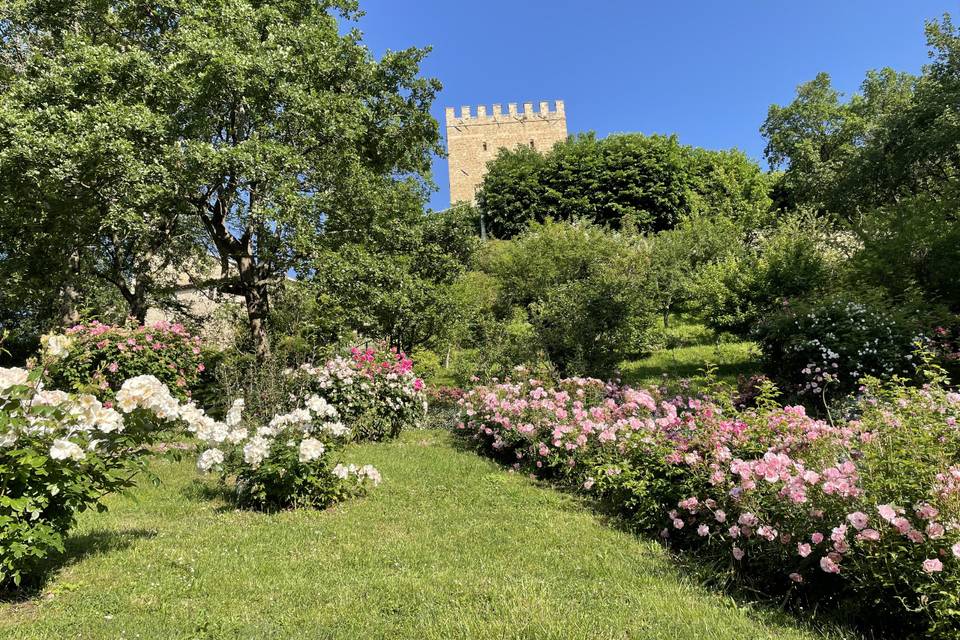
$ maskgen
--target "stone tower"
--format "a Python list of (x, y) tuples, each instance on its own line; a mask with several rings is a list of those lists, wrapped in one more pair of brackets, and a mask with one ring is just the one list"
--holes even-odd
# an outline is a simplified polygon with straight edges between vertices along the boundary
[(542, 152), (547, 151), (557, 142), (566, 140), (567, 132), (563, 100), (557, 100), (551, 112), (549, 102), (543, 101), (539, 103), (539, 112), (534, 112), (533, 103), (524, 103), (522, 112), (518, 112), (516, 103), (510, 103), (506, 114), (502, 113), (501, 105), (495, 103), (489, 116), (484, 105), (478, 106), (476, 116), (471, 116), (471, 106), (462, 106), (458, 118), (453, 107), (446, 108), (446, 128), (451, 205), (461, 201), (472, 202), (485, 174), (487, 162), (495, 157), (500, 148), (514, 149), (519, 145), (528, 146)]

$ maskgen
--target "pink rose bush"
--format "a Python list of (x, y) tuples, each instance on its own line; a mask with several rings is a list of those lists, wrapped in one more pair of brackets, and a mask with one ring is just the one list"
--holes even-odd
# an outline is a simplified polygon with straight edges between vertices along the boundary
[(661, 397), (658, 393), (586, 379), (563, 379), (553, 386), (529, 378), (477, 387), (463, 397), (458, 428), (512, 468), (589, 492), (641, 528), (656, 531), (668, 544), (712, 559), (752, 587), (770, 593), (790, 594), (799, 602), (815, 602), (842, 608), (844, 618), (891, 626), (926, 637), (955, 637), (960, 630), (960, 439), (960, 396), (935, 383), (921, 388), (871, 381), (863, 388), (854, 413), (841, 422), (816, 419), (799, 406), (778, 406), (765, 401), (759, 409), (736, 411), (730, 403), (691, 397)]
[(423, 381), (414, 373), (412, 360), (402, 352), (381, 346), (362, 349), (353, 347), (349, 357), (338, 356), (319, 366), (305, 364), (291, 374), (298, 378), (298, 386), (336, 406), (343, 421), (350, 425), (356, 440), (379, 440), (395, 437), (405, 428), (414, 427), (422, 422), (426, 414), (426, 395)]
[(104, 324), (95, 320), (70, 327), (63, 334), (49, 334), (42, 338), (43, 355), (46, 359), (56, 361), (53, 382), (57, 387), (91, 393), (103, 400), (110, 400), (125, 380), (140, 375), (152, 375), (162, 382), (179, 398), (187, 399), (197, 384), (205, 366), (201, 360), (201, 342), (199, 337), (191, 335), (181, 324), (163, 322), (147, 325), (134, 324), (123, 326)]

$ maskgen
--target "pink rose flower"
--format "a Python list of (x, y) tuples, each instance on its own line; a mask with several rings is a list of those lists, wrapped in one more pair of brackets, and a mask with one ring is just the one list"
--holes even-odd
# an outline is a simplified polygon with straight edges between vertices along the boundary
[(874, 529), (869, 528), (863, 530), (858, 534), (857, 538), (861, 540), (874, 541), (878, 541), (880, 538), (880, 533)]
[(821, 568), (824, 572), (836, 574), (840, 572), (840, 567), (834, 560), (834, 559), (828, 556), (825, 556), (821, 558), (819, 563)]
[(931, 573), (938, 572), (942, 571), (943, 567), (942, 563), (939, 559), (933, 558), (933, 559), (925, 559), (922, 565), (923, 569), (926, 573)]
[(869, 518), (865, 513), (858, 511), (848, 515), (847, 519), (857, 530), (861, 530), (865, 528), (868, 524)]

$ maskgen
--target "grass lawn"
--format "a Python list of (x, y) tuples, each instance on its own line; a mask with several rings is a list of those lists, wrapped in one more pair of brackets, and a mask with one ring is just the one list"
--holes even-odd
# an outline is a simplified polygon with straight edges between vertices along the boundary
[(626, 361), (621, 364), (622, 379), (626, 383), (641, 386), (657, 385), (663, 381), (665, 375), (672, 380), (695, 377), (703, 371), (708, 363), (716, 366), (716, 375), (722, 381), (735, 386), (739, 375), (747, 376), (760, 372), (756, 343), (747, 341), (717, 342), (712, 331), (696, 321), (679, 315), (669, 328), (663, 330), (671, 347), (656, 351), (642, 359)]
[(789, 617), (737, 604), (729, 598), (700, 588), (684, 577), (658, 545), (606, 525), (574, 498), (504, 470), (475, 454), (459, 450), (446, 431), (407, 432), (398, 442), (352, 447), (349, 459), (379, 466), (386, 481), (368, 497), (346, 503), (326, 512), (294, 511), (271, 515), (234, 511), (217, 496), (213, 483), (200, 484), (189, 462), (156, 464), (162, 485), (143, 484), (129, 496), (112, 496), (108, 514), (84, 514), (71, 542), (69, 561), (49, 579), (39, 597), (18, 603), (0, 603), (0, 637), (41, 639), (80, 638), (500, 638), (787, 639), (823, 637), (800, 629)]

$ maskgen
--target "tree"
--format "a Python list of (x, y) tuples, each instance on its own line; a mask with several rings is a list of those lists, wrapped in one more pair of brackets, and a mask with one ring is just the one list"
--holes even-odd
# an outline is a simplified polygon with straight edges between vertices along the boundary
[(419, 346), (437, 346), (437, 340), (445, 340), (457, 308), (452, 287), (469, 264), (479, 242), (476, 236), (476, 214), (472, 207), (462, 205), (444, 212), (425, 214), (418, 208), (409, 210), (405, 215), (369, 229), (362, 242), (332, 237), (324, 252), (315, 255), (319, 266), (312, 279), (317, 294), (325, 306), (342, 310), (342, 328), (355, 331), (367, 338), (378, 338), (408, 352)]
[(640, 338), (652, 322), (648, 254), (636, 235), (615, 232), (584, 222), (555, 222), (549, 219), (543, 224), (533, 224), (517, 238), (490, 247), (481, 267), (496, 278), (500, 294), (496, 309), (498, 320), (505, 323), (513, 320), (519, 311), (526, 315), (535, 332), (537, 341), (562, 375), (581, 374), (608, 377), (621, 358), (639, 351)]
[[(188, 0), (121, 2), (112, 0), (54, 4), (10, 0), (4, 4), (4, 53), (10, 64), (33, 82), (23, 87), (38, 103), (48, 98), (48, 79), (56, 68), (65, 68), (77, 78), (94, 78), (93, 88), (76, 81), (58, 104), (65, 123), (87, 116), (83, 129), (101, 133), (102, 144), (83, 157), (87, 174), (61, 199), (55, 199), (56, 215), (67, 219), (76, 208), (69, 199), (78, 193), (84, 214), (71, 230), (83, 246), (91, 243), (92, 229), (101, 227), (94, 215), (103, 199), (140, 222), (152, 215), (165, 222), (185, 215), (204, 230), (206, 248), (221, 261), (223, 277), (213, 283), (244, 298), (250, 332), (259, 358), (270, 354), (266, 323), (271, 288), (295, 268), (310, 272), (312, 252), (323, 234), (357, 238), (371, 225), (424, 198), (432, 152), (439, 151), (438, 125), (428, 112), (440, 83), (417, 76), (424, 49), (389, 52), (376, 61), (362, 44), (357, 30), (341, 33), (339, 18), (350, 22), (360, 14), (354, 1), (222, 0), (201, 3)], [(97, 187), (114, 183), (110, 169), (130, 170), (125, 156), (104, 164), (97, 162), (142, 134), (147, 138), (140, 155), (151, 171), (137, 180), (120, 181), (125, 189), (107, 199)], [(104, 126), (117, 116), (110, 109), (118, 103), (127, 126)], [(42, 193), (20, 205), (53, 207)], [(152, 245), (136, 242), (131, 250), (139, 257)]]
[(921, 292), (929, 301), (943, 302), (953, 310), (959, 310), (957, 233), (960, 205), (960, 125), (956, 112), (960, 99), (960, 33), (947, 15), (925, 25), (931, 61), (918, 78), (888, 69), (868, 73), (859, 92), (843, 103), (825, 73), (800, 87), (795, 101), (784, 107), (772, 105), (762, 131), (768, 140), (766, 155), (773, 166), (784, 167), (783, 188), (796, 206), (810, 207), (839, 221), (857, 242), (853, 276), (884, 288), (893, 300), (902, 302)]
[(832, 212), (850, 219), (865, 207), (875, 206), (882, 193), (890, 190), (875, 170), (872, 177), (866, 174), (867, 146), (882, 144), (883, 130), (893, 115), (903, 110), (911, 101), (916, 80), (913, 76), (886, 68), (880, 71), (870, 71), (861, 86), (861, 92), (845, 103), (841, 101), (842, 94), (835, 90), (828, 73), (821, 73), (813, 80), (799, 86), (795, 100), (785, 107), (772, 104), (760, 132), (767, 140), (765, 155), (772, 168), (786, 167), (782, 177), (782, 186), (792, 206), (807, 206), (823, 212)]
[(738, 151), (710, 151), (681, 145), (675, 136), (628, 134), (615, 135), (599, 140), (592, 134), (584, 134), (558, 144), (544, 156), (523, 146), (515, 150), (502, 150), (490, 164), (476, 201), (489, 229), (496, 237), (508, 238), (520, 232), (532, 221), (541, 222), (548, 217), (558, 220), (584, 219), (617, 229), (626, 218), (648, 231), (670, 229), (685, 217), (701, 212), (723, 213), (738, 218), (758, 219), (768, 211), (770, 181), (756, 164)]
[(128, 305), (128, 313), (142, 321), (157, 287), (175, 280), (169, 266), (184, 262), (196, 243), (196, 226), (187, 207), (176, 199), (177, 191), (163, 157), (169, 142), (167, 117), (148, 108), (157, 91), (154, 72), (140, 51), (120, 49), (106, 31), (107, 18), (95, 28), (87, 7), (60, 8), (61, 14), (34, 3), (3, 2), (0, 22), (4, 36), (0, 53), (0, 111), (0, 237), (4, 261), (26, 279), (56, 281), (63, 322), (75, 322), (91, 277), (115, 288)]

